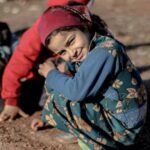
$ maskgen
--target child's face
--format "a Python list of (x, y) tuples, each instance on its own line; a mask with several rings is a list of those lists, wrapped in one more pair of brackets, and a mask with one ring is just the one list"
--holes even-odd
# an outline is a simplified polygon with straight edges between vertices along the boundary
[(61, 58), (62, 58), (66, 61), (80, 61), (84, 60), (87, 56), (89, 49), (89, 36), (83, 32), (78, 29), (73, 29), (75, 30), (65, 31), (61, 31), (52, 37), (49, 44), (48, 43), (48, 48), (54, 52), (54, 53), (59, 54)]

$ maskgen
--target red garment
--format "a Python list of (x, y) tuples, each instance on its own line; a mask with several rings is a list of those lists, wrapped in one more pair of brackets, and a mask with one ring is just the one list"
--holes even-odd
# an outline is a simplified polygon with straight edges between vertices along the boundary
[[(69, 26), (85, 26), (85, 24), (87, 24), (87, 21), (89, 22), (91, 22), (91, 20), (89, 12), (87, 7), (85, 6), (65, 6), (66, 9), (65, 9), (62, 7), (58, 6), (57, 8), (51, 8), (51, 7), (46, 10), (41, 17), (41, 20), (39, 24), (39, 32), (41, 40), (43, 44), (44, 45), (45, 45), (45, 41), (48, 36), (49, 35), (55, 30), (62, 27)], [(84, 20), (85, 21), (81, 21), (81, 15), (83, 19), (84, 17)], [(77, 15), (72, 15), (72, 14), (76, 14)], [(87, 20), (86, 22), (85, 20)], [(52, 20), (54, 21), (51, 21)]]
[(68, 3), (69, 2), (73, 1), (81, 3), (87, 5), (90, 0), (48, 0), (48, 5), (50, 6), (57, 5), (61, 5), (59, 4), (63, 5), (62, 4), (64, 5)]
[[(6, 100), (5, 103), (5, 104), (10, 105), (17, 105), (17, 101), (18, 97), (21, 93), (20, 92), (21, 83), (20, 80), (25, 77), (28, 78), (28, 79), (33, 77), (32, 69), (42, 49), (41, 50), (42, 44), (39, 35), (38, 30), (38, 26), (41, 16), (40, 16), (30, 29), (29, 29), (24, 33), (11, 58), (4, 72), (2, 82), (2, 92), (1, 94), (3, 99)], [(52, 0), (48, 0), (48, 2), (49, 6), (56, 5), (60, 4), (59, 5), (65, 4), (70, 0), (58, 0), (60, 1)], [(88, 4), (86, 3), (90, 0), (75, 0), (73, 1), (83, 2), (84, 4)]]

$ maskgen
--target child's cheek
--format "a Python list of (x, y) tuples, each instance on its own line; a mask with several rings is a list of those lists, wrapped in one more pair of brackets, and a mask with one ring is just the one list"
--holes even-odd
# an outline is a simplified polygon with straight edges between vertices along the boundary
[(70, 61), (69, 55), (66, 54), (66, 55), (60, 57), (66, 61)]

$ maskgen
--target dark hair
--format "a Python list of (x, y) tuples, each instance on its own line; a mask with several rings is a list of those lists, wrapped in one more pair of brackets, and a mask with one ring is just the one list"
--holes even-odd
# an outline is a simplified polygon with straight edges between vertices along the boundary
[[(52, 37), (53, 36), (57, 34), (58, 32), (63, 31), (70, 31), (76, 29), (76, 28), (82, 31), (83, 32), (89, 32), (90, 34), (90, 38), (92, 38), (95, 33), (96, 32), (100, 34), (101, 35), (108, 36), (112, 36), (110, 32), (108, 30), (107, 24), (105, 23), (103, 19), (102, 19), (98, 16), (94, 14), (90, 14), (91, 18), (92, 21), (90, 23), (93, 24), (89, 26), (88, 24), (89, 24), (89, 20), (82, 18), (81, 18), (82, 17), (78, 15), (80, 14), (77, 14), (73, 13), (73, 15), (78, 17), (80, 18), (82, 22), (84, 22), (85, 26), (69, 26), (60, 28), (51, 33), (46, 39), (45, 42), (46, 48), (48, 45), (48, 44), (50, 41)], [(68, 6), (72, 6), (83, 5), (83, 4), (75, 2), (70, 2), (69, 1)], [(62, 7), (62, 8), (68, 10), (64, 7)]]
[[(92, 28), (90, 28), (94, 31), (92, 32), (96, 32), (102, 35), (107, 36), (112, 36), (110, 32), (108, 31), (108, 27), (105, 21), (97, 15), (93, 14), (89, 14), (91, 15), (92, 23)], [(69, 7), (70, 6), (75, 6), (82, 5), (84, 4), (77, 2), (72, 1), (68, 2)]]
[(8, 26), (5, 22), (0, 22), (0, 47), (1, 45), (10, 46), (11, 42), (11, 32)]
[(94, 31), (92, 32), (96, 32), (100, 34), (100, 35), (107, 36), (112, 36), (109, 30), (108, 31), (108, 27), (105, 21), (98, 16), (94, 14), (91, 14), (92, 22), (92, 28), (90, 28)]
[(69, 6), (73, 6), (84, 5), (83, 3), (73, 1), (69, 1), (67, 5)]

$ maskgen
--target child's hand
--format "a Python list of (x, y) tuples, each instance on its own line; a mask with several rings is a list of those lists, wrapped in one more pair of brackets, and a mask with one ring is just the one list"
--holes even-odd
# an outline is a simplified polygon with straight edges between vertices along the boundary
[(53, 62), (52, 63), (52, 59), (47, 59), (44, 63), (39, 65), (39, 69), (38, 70), (39, 74), (45, 77), (47, 76), (48, 72), (56, 68)]
[(31, 125), (31, 129), (34, 129), (32, 130), (37, 131), (38, 129), (43, 127), (44, 125), (44, 123), (39, 119), (33, 119)]
[(66, 64), (63, 62), (59, 64), (58, 63), (57, 68), (60, 72), (65, 73), (66, 71)]
[(1, 113), (0, 116), (0, 122), (7, 121), (5, 120), (11, 121), (15, 118), (18, 113), (21, 117), (27, 117), (29, 116), (18, 107), (16, 106), (6, 105), (5, 104), (4, 109)]

